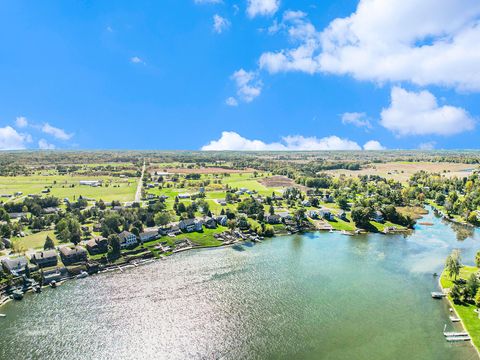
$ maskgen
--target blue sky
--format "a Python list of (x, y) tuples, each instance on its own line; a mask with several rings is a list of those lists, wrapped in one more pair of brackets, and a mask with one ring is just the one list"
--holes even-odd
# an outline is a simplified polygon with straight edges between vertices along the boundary
[(353, 149), (478, 148), (478, 120), (480, 112), (480, 6), (477, 0), (425, 0), (420, 3), (410, 0), (317, 1), (261, 0), (60, 1), (15, 1), (0, 2), (0, 149), (38, 148), (75, 149), (195, 149), (216, 150), (280, 150)]

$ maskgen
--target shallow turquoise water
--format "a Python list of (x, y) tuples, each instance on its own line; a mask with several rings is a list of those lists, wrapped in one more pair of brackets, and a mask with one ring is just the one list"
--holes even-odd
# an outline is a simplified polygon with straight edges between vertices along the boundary
[(55, 290), (48, 289), (39, 295), (29, 295), (21, 302), (9, 303), (0, 310), (8, 316), (0, 319), (0, 359), (330, 359), (477, 359), (476, 354), (470, 344), (446, 344), (442, 333), (444, 324), (448, 323), (448, 307), (445, 302), (432, 300), (429, 293), (438, 286), (431, 273), (440, 271), (445, 258), (453, 248), (461, 248), (465, 263), (472, 263), (475, 252), (480, 248), (480, 238), (476, 233), (460, 242), (451, 227), (429, 215), (423, 220), (435, 222), (435, 227), (419, 226), (417, 231), (409, 237), (373, 235), (350, 237), (334, 233), (319, 233), (275, 238), (256, 245), (195, 251), (174, 256), (167, 260), (114, 274), (105, 274), (67, 283)]

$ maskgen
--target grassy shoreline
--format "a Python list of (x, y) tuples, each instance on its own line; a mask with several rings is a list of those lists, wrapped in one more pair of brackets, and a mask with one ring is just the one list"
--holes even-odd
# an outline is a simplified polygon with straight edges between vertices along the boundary
[[(476, 306), (472, 304), (455, 304), (449, 294), (448, 294), (446, 298), (450, 306), (461, 320), (461, 325), (469, 334), (472, 340), (471, 342), (480, 358), (480, 320), (478, 314), (474, 312)], [(439, 285), (443, 291), (448, 292), (453, 285), (453, 279), (443, 270), (439, 280)], [(467, 279), (470, 275), (479, 271), (479, 268), (472, 266), (463, 266), (460, 272), (459, 278)]]

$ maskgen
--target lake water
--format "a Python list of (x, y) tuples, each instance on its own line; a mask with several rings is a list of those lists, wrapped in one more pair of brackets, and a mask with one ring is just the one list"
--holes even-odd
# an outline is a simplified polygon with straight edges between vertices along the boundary
[(431, 273), (441, 271), (445, 258), (453, 248), (461, 248), (465, 263), (473, 263), (474, 254), (480, 247), (480, 236), (470, 233), (458, 233), (430, 214), (422, 220), (434, 222), (435, 226), (421, 226), (410, 236), (384, 236), (379, 234), (351, 237), (335, 233), (318, 233), (274, 238), (261, 244), (186, 252), (154, 263), (120, 273), (104, 274), (66, 283), (57, 289), (47, 289), (40, 295), (29, 294), (20, 302), (11, 302), (0, 310), (8, 316), (0, 319), (0, 359), (281, 359), (478, 359), (470, 344), (448, 344), (442, 334), (444, 323), (453, 328), (448, 319), (448, 304), (431, 299), (430, 291), (437, 289), (437, 281)]

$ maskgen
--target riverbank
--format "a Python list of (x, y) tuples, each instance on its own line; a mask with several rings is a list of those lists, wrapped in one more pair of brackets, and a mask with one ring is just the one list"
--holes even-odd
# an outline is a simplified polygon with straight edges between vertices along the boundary
[[(464, 331), (468, 333), (471, 339), (471, 344), (476, 350), (480, 359), (480, 319), (478, 313), (474, 310), (478, 310), (476, 306), (472, 304), (455, 304), (449, 294), (450, 290), (454, 283), (444, 269), (439, 279), (439, 285), (443, 292), (447, 294), (446, 298), (450, 306), (460, 320), (461, 325)], [(463, 266), (460, 272), (459, 278), (467, 280), (470, 275), (479, 271), (479, 268), (472, 266)]]

